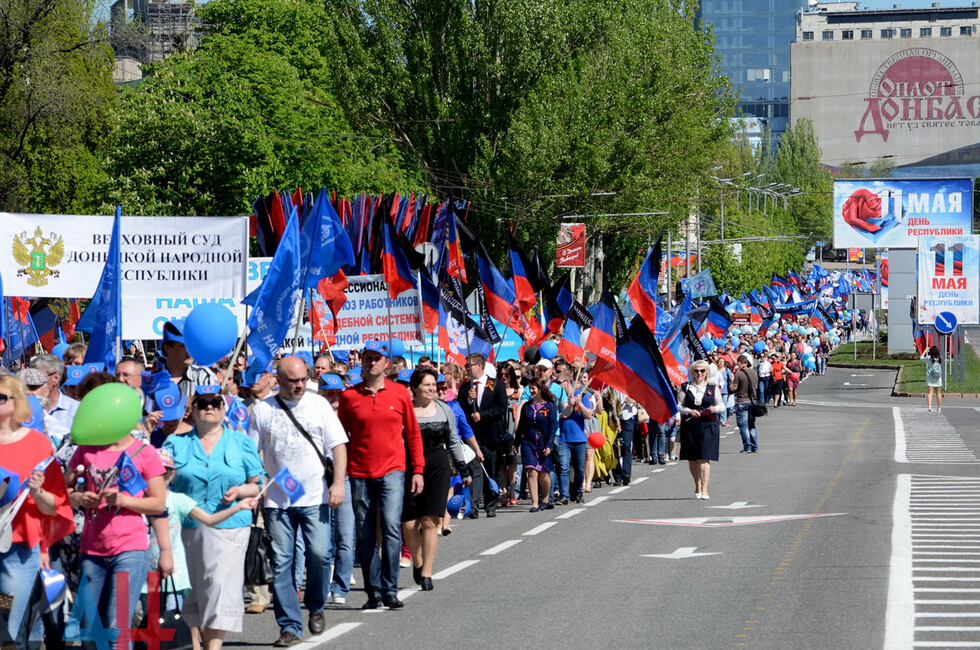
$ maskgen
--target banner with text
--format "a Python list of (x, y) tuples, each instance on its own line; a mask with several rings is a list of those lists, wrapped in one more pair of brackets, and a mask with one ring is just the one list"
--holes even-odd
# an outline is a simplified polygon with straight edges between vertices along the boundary
[(884, 247), (915, 249), (920, 236), (950, 236), (970, 234), (973, 210), (972, 179), (895, 180), (861, 180), (834, 180), (834, 247), (839, 248), (861, 248)]
[(959, 324), (980, 324), (980, 243), (980, 236), (967, 236), (920, 237), (918, 251), (918, 307), (917, 322), (922, 325), (933, 325), (941, 312), (948, 312), (954, 314)]
[(335, 322), (336, 332), (336, 343), (331, 349), (338, 350), (361, 349), (367, 340), (387, 339), (391, 337), (400, 339), (406, 344), (422, 344), (424, 340), (421, 307), (417, 289), (409, 289), (400, 294), (397, 299), (390, 301), (390, 311), (388, 305), (387, 286), (382, 275), (348, 276), (349, 285), (345, 291), (347, 300), (337, 315)]

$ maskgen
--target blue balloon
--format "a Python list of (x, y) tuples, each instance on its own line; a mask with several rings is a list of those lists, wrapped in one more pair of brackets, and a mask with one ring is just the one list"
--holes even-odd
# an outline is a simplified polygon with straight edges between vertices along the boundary
[(405, 347), (404, 342), (397, 338), (392, 338), (389, 342), (390, 357), (399, 356), (403, 356), (405, 352)]
[(762, 341), (758, 341), (753, 345), (753, 349), (757, 354), (761, 354), (765, 349), (765, 343)]
[(836, 345), (840, 343), (841, 341), (842, 340), (838, 337), (836, 336), (831, 339), (831, 343), (834, 345)]
[(238, 336), (238, 324), (235, 315), (223, 305), (216, 303), (207, 303), (196, 306), (185, 320), (183, 328), (184, 341), (187, 351), (196, 364), (210, 366), (225, 357), (234, 349)]
[(715, 338), (714, 341), (715, 346), (723, 349), (726, 341), (725, 340), (720, 338)]
[(551, 340), (545, 340), (539, 347), (539, 351), (542, 358), (550, 360), (557, 356), (558, 352), (558, 344)]
[(69, 343), (60, 343), (55, 345), (51, 352), (51, 354), (57, 357), (62, 358), (65, 353), (69, 347)]
[(715, 345), (713, 340), (709, 337), (705, 337), (705, 338), (701, 340), (703, 346), (706, 352), (710, 352), (714, 350), (716, 346)]
[(815, 363), (814, 359), (810, 358), (809, 358), (805, 360), (803, 365), (807, 369), (811, 370), (815, 370)]

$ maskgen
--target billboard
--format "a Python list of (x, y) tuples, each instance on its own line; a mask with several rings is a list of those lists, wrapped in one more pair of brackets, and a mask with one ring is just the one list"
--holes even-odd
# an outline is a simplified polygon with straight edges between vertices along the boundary
[(917, 248), (919, 236), (967, 235), (971, 233), (973, 207), (972, 203), (973, 185), (969, 179), (901, 180), (854, 179), (834, 181), (834, 245), (838, 248)]
[(919, 238), (918, 253), (918, 305), (917, 322), (923, 325), (934, 324), (938, 315), (943, 312), (951, 312), (960, 324), (980, 324), (980, 236), (967, 235), (963, 236), (925, 236)]
[(899, 166), (977, 165), (980, 161), (980, 50), (975, 38), (876, 39), (863, 41), (816, 41), (792, 44), (791, 49), (791, 119), (811, 118), (822, 151), (821, 162), (835, 167), (849, 163), (866, 164), (885, 159)]
[(556, 267), (585, 268), (586, 254), (585, 223), (563, 223), (559, 228), (556, 251)]

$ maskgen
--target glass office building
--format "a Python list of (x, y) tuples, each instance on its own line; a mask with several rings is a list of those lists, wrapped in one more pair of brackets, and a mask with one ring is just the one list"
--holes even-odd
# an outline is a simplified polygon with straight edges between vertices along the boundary
[(721, 60), (722, 72), (730, 78), (734, 90), (738, 92), (741, 116), (758, 118), (767, 122), (776, 142), (789, 123), (790, 103), (790, 45), (795, 41), (797, 12), (807, 8), (807, 0), (701, 0), (700, 17), (703, 24), (711, 26)]

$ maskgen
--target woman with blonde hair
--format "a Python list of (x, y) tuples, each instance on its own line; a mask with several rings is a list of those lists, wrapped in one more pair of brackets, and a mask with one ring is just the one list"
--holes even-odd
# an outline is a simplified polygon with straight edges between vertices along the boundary
[(463, 370), (458, 364), (451, 362), (446, 362), (440, 366), (440, 372), (444, 377), (445, 381), (446, 401), (452, 401), (456, 399), (459, 386), (462, 381)]
[(710, 460), (718, 461), (720, 434), (718, 416), (726, 410), (718, 386), (708, 382), (709, 366), (707, 362), (700, 360), (690, 364), (690, 381), (682, 384), (678, 400), (679, 410), (682, 417), (680, 432), (681, 449), (680, 459), (689, 461), (689, 469), (695, 483), (695, 495), (697, 499), (709, 499), (708, 488), (710, 476)]

